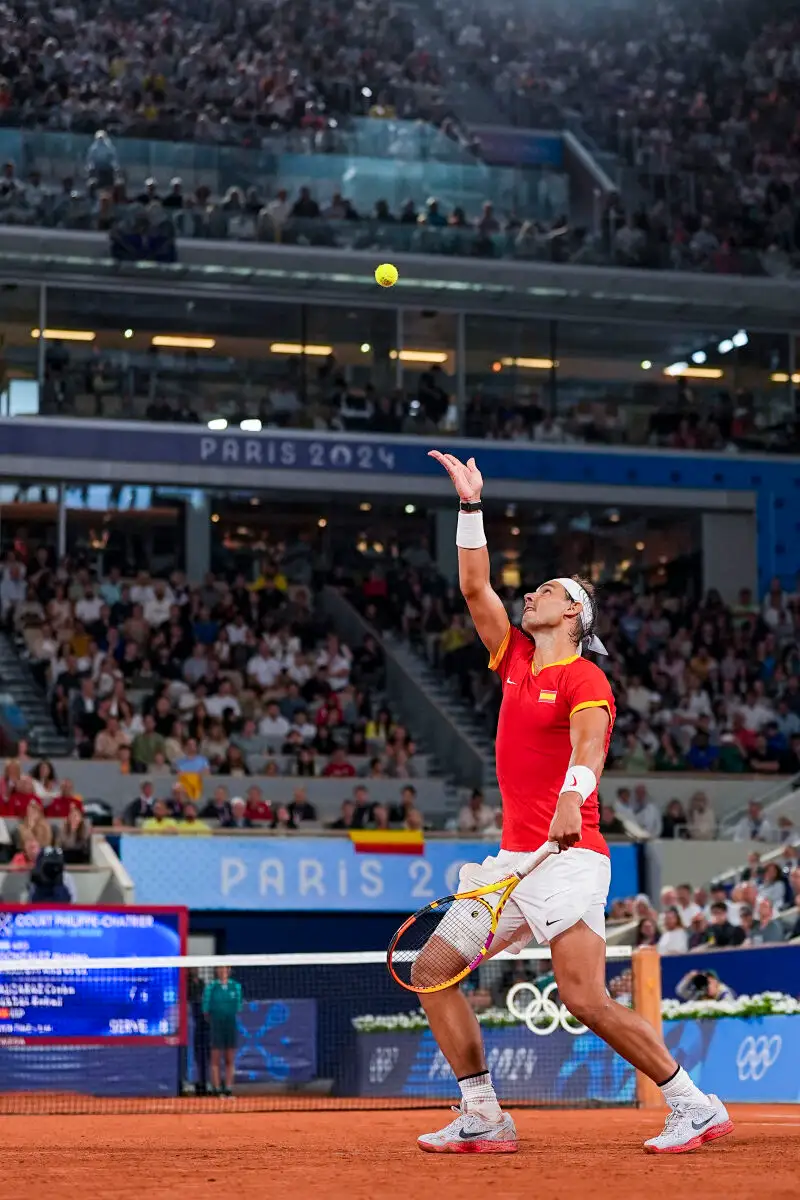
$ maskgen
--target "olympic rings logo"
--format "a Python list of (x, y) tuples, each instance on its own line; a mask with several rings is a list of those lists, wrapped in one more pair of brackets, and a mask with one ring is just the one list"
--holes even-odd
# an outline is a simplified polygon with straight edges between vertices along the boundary
[(736, 1062), (739, 1080), (744, 1081), (748, 1080), (757, 1081), (763, 1078), (772, 1065), (776, 1062), (780, 1054), (782, 1046), (782, 1039), (778, 1034), (770, 1038), (763, 1036), (755, 1037), (748, 1035), (741, 1043), (737, 1051)]
[[(541, 990), (531, 982), (523, 981), (512, 986), (508, 993), (506, 1000), (508, 1011), (519, 1020), (523, 1022), (532, 1033), (538, 1036), (548, 1036), (560, 1027), (566, 1032), (576, 1036), (588, 1032), (587, 1027), (575, 1021), (565, 1006), (557, 1004), (551, 997), (557, 989), (556, 981), (552, 981)], [(518, 998), (524, 993), (530, 996), (526, 1005), (518, 1004)]]

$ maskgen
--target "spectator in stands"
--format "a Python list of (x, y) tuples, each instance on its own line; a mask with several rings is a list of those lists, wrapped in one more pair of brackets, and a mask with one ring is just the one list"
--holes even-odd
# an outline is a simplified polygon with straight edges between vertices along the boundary
[(725, 948), (733, 946), (739, 946), (743, 943), (744, 935), (741, 928), (732, 924), (728, 918), (728, 907), (726, 902), (722, 900), (714, 900), (710, 906), (711, 919), (708, 932), (709, 936), (709, 943), (718, 948)]
[(756, 800), (751, 800), (748, 804), (747, 815), (743, 817), (735, 827), (733, 836), (735, 841), (741, 842), (750, 840), (770, 843), (777, 841), (777, 833), (770, 822), (763, 813), (762, 804)]
[(247, 815), (247, 807), (245, 799), (241, 797), (233, 797), (230, 803), (230, 814), (224, 821), (220, 822), (221, 827), (227, 829), (248, 829), (253, 828), (253, 822)]
[(625, 826), (616, 813), (614, 809), (610, 804), (603, 802), (600, 808), (600, 815), (599, 828), (601, 833), (605, 836), (623, 837), (627, 835)]
[(494, 810), (485, 803), (483, 792), (478, 789), (474, 789), (467, 803), (460, 809), (457, 826), (459, 833), (480, 835), (494, 824)]
[(178, 828), (178, 832), (182, 834), (206, 834), (211, 832), (211, 829), (207, 822), (199, 818), (196, 805), (191, 801), (187, 801), (183, 807), (181, 818)]
[(659, 944), (659, 934), (656, 922), (649, 917), (645, 917), (638, 923), (635, 941), (635, 946), (654, 946)]
[(354, 789), (353, 794), (354, 808), (352, 828), (358, 829), (367, 827), (371, 824), (373, 805), (369, 795), (368, 789), (362, 785), (357, 785)]
[(333, 750), (329, 760), (323, 769), (322, 773), (323, 777), (330, 778), (350, 778), (355, 777), (356, 773), (354, 766), (346, 759), (346, 752), (343, 747), (337, 746)]
[(694, 917), (701, 913), (701, 907), (693, 900), (691, 884), (685, 883), (677, 886), (676, 890), (676, 901), (675, 906), (680, 916), (682, 926), (686, 929), (688, 929)]
[(682, 803), (677, 799), (673, 799), (667, 805), (662, 818), (662, 823), (660, 836), (665, 839), (684, 838), (689, 837), (689, 830), (688, 821)]
[(709, 932), (708, 923), (704, 913), (699, 911), (692, 917), (689, 928), (688, 937), (688, 950), (694, 950), (709, 944), (711, 940), (711, 936)]
[(164, 800), (156, 799), (152, 807), (152, 814), (144, 819), (141, 824), (142, 831), (149, 833), (175, 833), (178, 829), (178, 822), (169, 812), (167, 805)]
[(296, 826), (300, 826), (304, 823), (308, 824), (317, 822), (317, 811), (314, 805), (309, 801), (306, 787), (296, 787), (293, 792), (293, 799), (288, 808)]
[(65, 863), (69, 865), (90, 863), (92, 855), (92, 844), (91, 840), (92, 830), (91, 822), (86, 818), (81, 808), (76, 805), (71, 805), (58, 836), (58, 843), (63, 853)]
[(245, 799), (246, 803), (246, 815), (254, 825), (271, 822), (274, 814), (271, 803), (264, 798), (259, 785), (252, 785), (247, 790)]
[(773, 903), (764, 895), (758, 902), (758, 937), (765, 943), (773, 943), (785, 941), (785, 930), (783, 924), (774, 914)]
[(49, 760), (43, 760), (36, 764), (30, 774), (36, 796), (44, 805), (60, 794), (60, 788), (54, 768)]
[(688, 822), (690, 837), (694, 840), (712, 840), (716, 834), (716, 819), (708, 797), (705, 792), (695, 792), (692, 796), (689, 803)]
[(21, 843), (21, 848), (11, 858), (8, 869), (14, 871), (29, 871), (33, 869), (38, 858), (41, 848), (38, 842), (32, 834), (26, 833)]
[(685, 953), (688, 948), (688, 941), (686, 932), (682, 925), (679, 912), (676, 908), (668, 908), (664, 914), (664, 928), (657, 943), (660, 954)]
[(790, 898), (787, 894), (787, 881), (778, 864), (773, 861), (766, 864), (759, 887), (759, 897), (768, 899), (771, 903), (775, 912), (779, 911), (787, 905)]
[(630, 805), (618, 804), (617, 809), (618, 814), (623, 820), (632, 822), (650, 837), (656, 838), (661, 834), (662, 818), (656, 805), (650, 798), (645, 786), (639, 783), (634, 789)]
[(64, 857), (60, 847), (48, 846), (40, 850), (30, 876), (29, 903), (57, 905), (70, 904), (75, 901), (75, 890), (64, 871)]
[(136, 826), (137, 822), (146, 819), (152, 815), (155, 798), (155, 789), (151, 779), (144, 779), (140, 786), (138, 796), (124, 808), (122, 818), (122, 824), (131, 827)]
[(346, 798), (341, 805), (340, 816), (336, 819), (328, 824), (328, 828), (332, 830), (348, 830), (358, 828), (363, 828), (364, 826), (355, 824), (356, 805), (354, 801)]

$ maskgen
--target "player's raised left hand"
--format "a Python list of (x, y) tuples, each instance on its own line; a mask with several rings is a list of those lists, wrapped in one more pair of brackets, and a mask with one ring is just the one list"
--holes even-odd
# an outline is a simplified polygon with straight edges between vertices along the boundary
[(582, 823), (579, 793), (566, 793), (559, 795), (556, 810), (549, 829), (549, 840), (558, 842), (561, 850), (565, 850), (576, 844), (581, 839)]

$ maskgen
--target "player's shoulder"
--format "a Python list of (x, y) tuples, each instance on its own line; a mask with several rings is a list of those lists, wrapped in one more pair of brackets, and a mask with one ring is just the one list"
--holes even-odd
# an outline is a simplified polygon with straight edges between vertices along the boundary
[(580, 680), (589, 680), (601, 682), (608, 686), (606, 675), (598, 665), (589, 659), (579, 656), (566, 665), (564, 669), (573, 679)]

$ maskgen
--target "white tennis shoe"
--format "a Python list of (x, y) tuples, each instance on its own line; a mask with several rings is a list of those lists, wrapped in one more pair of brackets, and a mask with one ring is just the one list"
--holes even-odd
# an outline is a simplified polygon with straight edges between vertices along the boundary
[(651, 1153), (682, 1153), (694, 1150), (705, 1144), (732, 1132), (734, 1126), (724, 1105), (715, 1095), (708, 1095), (706, 1104), (677, 1101), (672, 1104), (662, 1133), (644, 1143), (645, 1151)]
[(515, 1153), (519, 1147), (517, 1133), (514, 1122), (509, 1114), (503, 1113), (500, 1121), (496, 1123), (488, 1121), (476, 1111), (468, 1111), (463, 1101), (461, 1105), (452, 1109), (459, 1115), (440, 1131), (422, 1135), (418, 1139), (418, 1146), (422, 1151), (440, 1153)]

